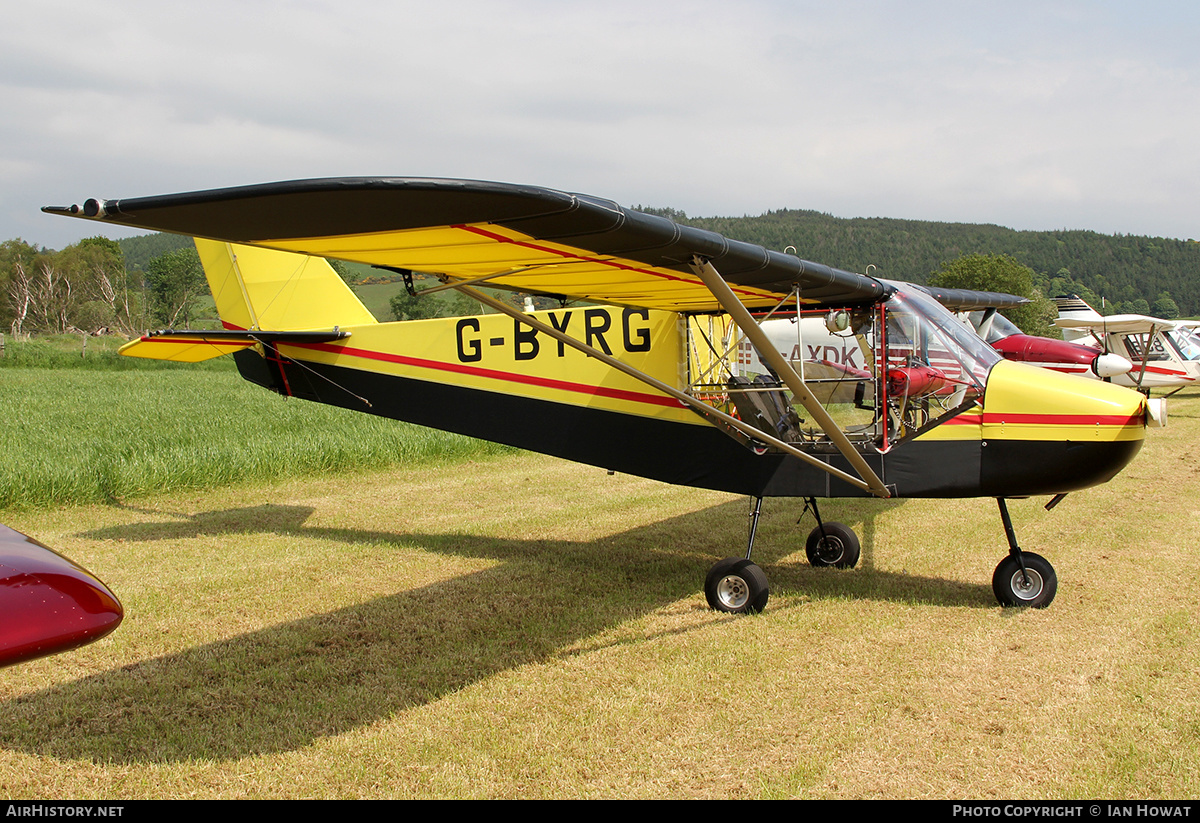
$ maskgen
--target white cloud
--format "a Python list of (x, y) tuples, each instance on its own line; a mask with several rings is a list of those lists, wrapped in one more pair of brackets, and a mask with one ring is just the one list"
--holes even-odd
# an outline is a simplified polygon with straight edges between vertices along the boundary
[(1105, 231), (1193, 236), (1200, 171), (1193, 147), (1197, 127), (1196, 12), (1176, 4), (1019, 3), (982, 8), (949, 3), (571, 3), (515, 2), (420, 3), (222, 2), (185, 6), (147, 2), (26, 4), (11, 11), (0, 35), (0, 158), (0, 234), (61, 246), (95, 227), (42, 216), (36, 207), (94, 196), (120, 197), (302, 177), (366, 174), (479, 177), (583, 191), (623, 202), (676, 206), (694, 214), (739, 214), (786, 206), (841, 214), (1002, 223), (1020, 228), (1080, 227)]

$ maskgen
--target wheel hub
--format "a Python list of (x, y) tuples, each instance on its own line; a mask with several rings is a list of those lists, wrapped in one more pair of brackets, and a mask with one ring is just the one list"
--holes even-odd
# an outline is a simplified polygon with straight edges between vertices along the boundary
[(723, 605), (728, 608), (734, 610), (739, 609), (746, 604), (750, 596), (749, 587), (741, 577), (734, 575), (730, 575), (723, 578), (717, 586), (717, 595)]
[(840, 561), (844, 554), (844, 547), (841, 541), (835, 537), (824, 537), (818, 543), (817, 548), (817, 552), (820, 558), (827, 564), (834, 565)]
[(1038, 597), (1043, 589), (1043, 580), (1040, 574), (1029, 568), (1023, 573), (1019, 568), (1014, 574), (1011, 581), (1011, 589), (1014, 595), (1023, 600), (1032, 600)]

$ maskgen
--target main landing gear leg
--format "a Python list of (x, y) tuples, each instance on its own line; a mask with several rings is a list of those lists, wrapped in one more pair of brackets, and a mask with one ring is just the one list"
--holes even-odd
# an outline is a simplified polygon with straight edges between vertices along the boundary
[(1046, 608), (1055, 597), (1057, 586), (1057, 577), (1052, 565), (1039, 555), (1022, 551), (1018, 545), (1010, 516), (1004, 498), (997, 498), (1002, 521), (1009, 546), (1009, 555), (1000, 562), (993, 575), (993, 592), (1002, 606), (1027, 606), (1037, 608)]
[(710, 569), (705, 582), (706, 599), (712, 609), (729, 613), (759, 613), (765, 607), (769, 594), (768, 582), (762, 570), (750, 560), (762, 506), (762, 496), (753, 498), (750, 516), (748, 545), (744, 558), (731, 557), (720, 561)]
[(819, 567), (853, 568), (860, 558), (861, 550), (860, 542), (854, 531), (844, 524), (836, 522), (824, 523), (821, 519), (815, 498), (808, 498), (800, 518), (811, 509), (817, 522), (817, 527), (810, 533), (806, 542), (806, 553), (811, 566)]

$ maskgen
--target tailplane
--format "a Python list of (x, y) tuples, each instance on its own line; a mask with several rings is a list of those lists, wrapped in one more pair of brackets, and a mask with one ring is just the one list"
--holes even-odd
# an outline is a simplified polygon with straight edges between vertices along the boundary
[(198, 362), (245, 349), (266, 341), (325, 342), (347, 337), (339, 328), (377, 324), (376, 320), (325, 259), (306, 255), (196, 238), (196, 245), (223, 329), (219, 331), (190, 331), (168, 330), (152, 332), (120, 348), (122, 355), (187, 362)]
[[(1064, 296), (1058, 296), (1054, 298), (1058, 311), (1059, 320), (1078, 321), (1084, 321), (1099, 320), (1103, 317), (1097, 312), (1085, 301), (1075, 294)], [(1063, 340), (1074, 342), (1087, 338), (1090, 342), (1091, 337), (1090, 333), (1084, 330), (1063, 327)]]

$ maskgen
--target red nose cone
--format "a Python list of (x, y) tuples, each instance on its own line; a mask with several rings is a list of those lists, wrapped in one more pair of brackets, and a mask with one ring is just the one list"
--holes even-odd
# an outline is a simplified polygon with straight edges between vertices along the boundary
[(79, 647), (100, 638), (114, 630), (123, 618), (123, 607), (109, 589), (84, 568), (26, 536), (0, 524), (0, 666), (5, 666)]

